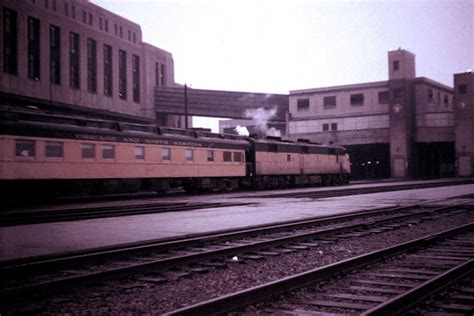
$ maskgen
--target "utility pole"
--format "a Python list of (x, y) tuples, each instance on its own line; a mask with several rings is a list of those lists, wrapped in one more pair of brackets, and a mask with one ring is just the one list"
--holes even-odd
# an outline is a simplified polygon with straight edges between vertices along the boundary
[(187, 84), (185, 84), (184, 87), (184, 108), (185, 114), (184, 112), (185, 120), (185, 129), (188, 129), (188, 110), (187, 89)]

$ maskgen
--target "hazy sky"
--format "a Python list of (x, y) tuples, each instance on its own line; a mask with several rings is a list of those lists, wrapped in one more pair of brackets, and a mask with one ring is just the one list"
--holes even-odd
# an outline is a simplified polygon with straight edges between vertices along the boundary
[(144, 41), (171, 52), (175, 63), (175, 80), (180, 83), (189, 83), (195, 88), (260, 92), (286, 93), (290, 90), (383, 80), (387, 80), (387, 51), (391, 48), (403, 47), (416, 55), (417, 76), (424, 76), (451, 86), (453, 73), (462, 72), (474, 67), (474, 0), (461, 0), (337, 1), (312, 1), (240, 0), (236, 1), (216, 0), (92, 0), (97, 4), (141, 25)]
[(182, 84), (186, 83), (194, 88), (273, 93), (287, 93), (292, 90), (386, 80), (388, 76), (387, 53), (388, 49), (401, 47), (410, 51), (416, 55), (416, 74), (452, 86), (453, 73), (463, 72), (474, 67), (474, 0), (385, 0), (362, 1), (236, 0), (93, 0), (92, 2), (141, 25), (144, 41), (171, 52), (175, 62), (175, 81)]

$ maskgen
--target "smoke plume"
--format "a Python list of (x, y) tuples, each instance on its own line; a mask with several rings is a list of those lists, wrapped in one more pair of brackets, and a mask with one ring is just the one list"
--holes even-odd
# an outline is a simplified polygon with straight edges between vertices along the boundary
[(234, 130), (239, 134), (237, 135), (244, 136), (249, 136), (250, 133), (249, 132), (247, 128), (248, 127), (237, 125), (235, 129)]
[(245, 113), (245, 117), (252, 119), (255, 125), (258, 136), (270, 136), (281, 137), (281, 132), (274, 127), (268, 128), (268, 122), (271, 118), (275, 116), (277, 111), (275, 107), (273, 109), (267, 110), (263, 108), (253, 109), (247, 109)]

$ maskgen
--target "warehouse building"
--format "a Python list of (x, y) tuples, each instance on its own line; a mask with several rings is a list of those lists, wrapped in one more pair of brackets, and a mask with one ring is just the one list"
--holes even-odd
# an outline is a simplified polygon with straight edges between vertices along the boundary
[[(406, 50), (399, 49), (388, 52), (389, 77), (387, 81), (291, 91), (289, 95), (289, 114), (287, 128), (287, 133), (291, 139), (304, 138), (314, 142), (325, 143), (336, 143), (347, 147), (351, 154), (353, 177), (358, 178), (412, 177), (443, 177), (470, 173), (466, 170), (460, 174), (457, 156), (471, 156), (457, 147), (458, 139), (463, 139), (467, 150), (470, 145), (464, 129), (468, 129), (472, 139), (472, 116), (458, 115), (459, 110), (458, 101), (461, 97), (458, 90), (424, 77), (416, 77), (415, 66), (415, 55)], [(463, 82), (467, 86), (472, 83), (472, 73), (455, 75), (455, 81)], [(471, 93), (471, 99), (461, 96), (466, 104), (472, 101), (472, 89), (460, 89), (467, 94)], [(470, 124), (461, 122), (465, 118)], [(456, 87), (461, 83), (454, 83)]]

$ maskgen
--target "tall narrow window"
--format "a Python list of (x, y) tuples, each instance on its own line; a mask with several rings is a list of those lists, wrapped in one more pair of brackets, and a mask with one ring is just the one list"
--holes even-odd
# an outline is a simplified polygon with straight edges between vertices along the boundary
[(126, 65), (126, 52), (123, 50), (119, 50), (119, 96), (122, 100), (127, 98), (127, 86)]
[(132, 59), (132, 76), (133, 96), (133, 101), (137, 103), (141, 102), (140, 101), (140, 61), (139, 56), (133, 54)]
[(32, 17), (28, 17), (28, 78), (35, 80), (40, 80), (40, 21), (37, 19)]
[(3, 10), (3, 34), (4, 68), (4, 72), (15, 75), (17, 74), (17, 36), (17, 12), (13, 10), (8, 9), (4, 7)]
[(155, 64), (155, 86), (160, 86), (160, 65), (157, 61)]
[(87, 81), (88, 91), (92, 93), (96, 93), (97, 91), (97, 44), (95, 40), (89, 38), (87, 42)]
[(78, 34), (71, 32), (70, 35), (70, 87), (76, 89), (80, 89), (80, 71), (79, 64), (80, 66), (79, 36)]
[(104, 44), (104, 95), (108, 96), (112, 96), (112, 89), (113, 85), (112, 84), (112, 47), (108, 45)]
[(160, 82), (161, 86), (165, 86), (165, 64), (161, 64), (160, 67), (161, 68), (160, 71)]
[(60, 42), (60, 28), (51, 24), (50, 29), (50, 82), (53, 84), (61, 84), (61, 74), (60, 65), (61, 67), (60, 58), (61, 55), (60, 52), (61, 47)]

